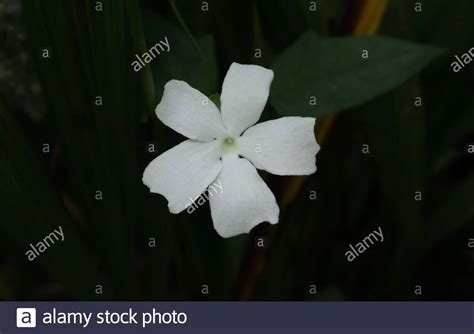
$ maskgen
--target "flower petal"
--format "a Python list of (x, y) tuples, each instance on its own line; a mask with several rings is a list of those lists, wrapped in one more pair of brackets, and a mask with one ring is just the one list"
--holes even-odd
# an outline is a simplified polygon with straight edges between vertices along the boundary
[(223, 124), (219, 111), (213, 102), (200, 92), (192, 87), (184, 81), (172, 80), (165, 85), (163, 96), (155, 111), (158, 118), (166, 125), (181, 134), (191, 139), (202, 141), (209, 141), (215, 138), (221, 138), (225, 132), (225, 128)]
[(253, 125), (258, 121), (266, 103), (269, 95), (270, 86), (273, 79), (273, 71), (257, 65), (245, 65), (233, 63), (230, 67), (224, 80), (221, 97), (221, 110), (223, 122), (231, 135), (236, 136), (240, 135), (244, 130)]
[(146, 168), (143, 175), (143, 183), (149, 187), (151, 192), (158, 193), (164, 196), (168, 201), (168, 206), (171, 213), (178, 213), (186, 209), (209, 185), (217, 176), (222, 169), (222, 163), (220, 159), (219, 141), (214, 141), (207, 143), (198, 142), (190, 140), (187, 140), (160, 155), (151, 162)]
[(279, 209), (275, 197), (271, 191), (248, 160), (240, 158), (236, 156), (224, 156), (223, 161), (223, 168), (215, 183), (221, 182), (222, 191), (216, 193), (210, 197), (210, 205), (214, 228), (220, 236), (226, 238), (249, 232), (255, 226), (264, 221), (274, 224), (278, 223)]
[(314, 133), (315, 118), (305, 117), (284, 117), (278, 119), (265, 122), (256, 125), (248, 129), (239, 139), (239, 150), (240, 155), (250, 160), (256, 168), (264, 170), (277, 175), (308, 175), (316, 172), (316, 155), (320, 148), (316, 141)]

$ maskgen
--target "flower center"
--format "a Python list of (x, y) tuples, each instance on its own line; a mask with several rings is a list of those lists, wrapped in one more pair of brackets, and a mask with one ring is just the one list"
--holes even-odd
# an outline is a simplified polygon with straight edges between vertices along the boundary
[(237, 151), (237, 144), (236, 140), (232, 137), (227, 137), (222, 141), (221, 146), (221, 147), (223, 154), (228, 154)]

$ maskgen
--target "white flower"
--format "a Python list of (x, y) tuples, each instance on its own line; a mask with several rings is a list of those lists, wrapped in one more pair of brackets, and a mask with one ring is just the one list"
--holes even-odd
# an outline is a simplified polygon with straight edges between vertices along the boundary
[(149, 164), (144, 172), (143, 183), (149, 187), (151, 192), (158, 193), (166, 197), (170, 212), (176, 214), (186, 209), (190, 198), (196, 198), (205, 191), (210, 184), (217, 180), (222, 183), (223, 192), (217, 192), (210, 197), (211, 214), (214, 227), (218, 234), (225, 238), (247, 233), (261, 222), (277, 223), (279, 218), (279, 208), (272, 192), (257, 173), (256, 168), (278, 175), (308, 175), (316, 172), (316, 153), (320, 150), (314, 135), (315, 118), (305, 117), (285, 117), (255, 125), (259, 119), (268, 98), (270, 86), (273, 79), (273, 71), (254, 65), (244, 65), (233, 63), (230, 67), (224, 80), (221, 96), (221, 113), (212, 102), (204, 103), (207, 97), (183, 81), (171, 80), (165, 86), (163, 97), (156, 109), (157, 116), (163, 123), (189, 139), (160, 155)]

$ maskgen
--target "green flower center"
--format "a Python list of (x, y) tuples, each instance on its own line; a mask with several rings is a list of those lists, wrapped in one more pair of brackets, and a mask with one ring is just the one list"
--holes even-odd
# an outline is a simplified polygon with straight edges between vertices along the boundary
[(237, 149), (237, 144), (235, 139), (231, 137), (226, 137), (222, 142), (221, 146), (223, 154), (227, 154), (235, 152)]

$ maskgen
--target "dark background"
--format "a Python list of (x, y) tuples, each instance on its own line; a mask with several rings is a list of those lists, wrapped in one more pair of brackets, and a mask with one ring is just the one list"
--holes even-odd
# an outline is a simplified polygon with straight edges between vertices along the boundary
[[(474, 64), (468, 65), (456, 74), (450, 66), (456, 54), (460, 55), (474, 47), (473, 0), (442, 1), (317, 0), (317, 12), (309, 12), (310, 0), (168, 1), (104, 0), (102, 11), (96, 11), (97, 0), (0, 0), (0, 299), (9, 300), (474, 300), (474, 249), (467, 246), (474, 237), (474, 186), (473, 157), (466, 152), (467, 145), (474, 142)], [(143, 170), (150, 160), (184, 139), (157, 120), (153, 112), (168, 79), (182, 79), (208, 95), (219, 93), (224, 75), (232, 61), (277, 67), (279, 57), (308, 29), (323, 37), (377, 34), (438, 47), (441, 53), (391, 88), (357, 103), (349, 100), (347, 108), (324, 113), (296, 108), (295, 114), (317, 116), (316, 136), (322, 148), (317, 157), (318, 172), (306, 178), (274, 176), (260, 172), (276, 195), (282, 212), (279, 225), (259, 225), (251, 234), (222, 240), (213, 229), (208, 204), (191, 214), (170, 215), (163, 197), (150, 193), (140, 180)], [(159, 57), (137, 74), (129, 67), (134, 55), (146, 50), (167, 35), (172, 51)], [(25, 255), (30, 243), (38, 242), (60, 225), (65, 231), (65, 242), (57, 243), (31, 263)], [(343, 253), (380, 225), (386, 237), (350, 263)], [(275, 80), (293, 83), (290, 93), (312, 85), (296, 74), (286, 77), (275, 69)], [(263, 114), (263, 120), (284, 116), (271, 100)], [(346, 54), (329, 50), (335, 62), (345, 63)], [(255, 58), (255, 48), (263, 49), (262, 58)], [(45, 48), (51, 53), (48, 60), (41, 56)], [(415, 97), (422, 97), (422, 106), (415, 106)], [(417, 190), (422, 193), (422, 201), (414, 200)], [(316, 72), (316, 65), (305, 68), (308, 73)], [(369, 154), (362, 153), (362, 145), (369, 145)], [(95, 105), (97, 95), (102, 97), (103, 105)], [(384, 68), (390, 73), (390, 58)], [(413, 10), (421, 2), (422, 12)], [(383, 79), (371, 85), (384, 85)], [(314, 190), (317, 200), (309, 199)], [(331, 67), (323, 64), (318, 71)], [(259, 247), (260, 237), (266, 246)]]

